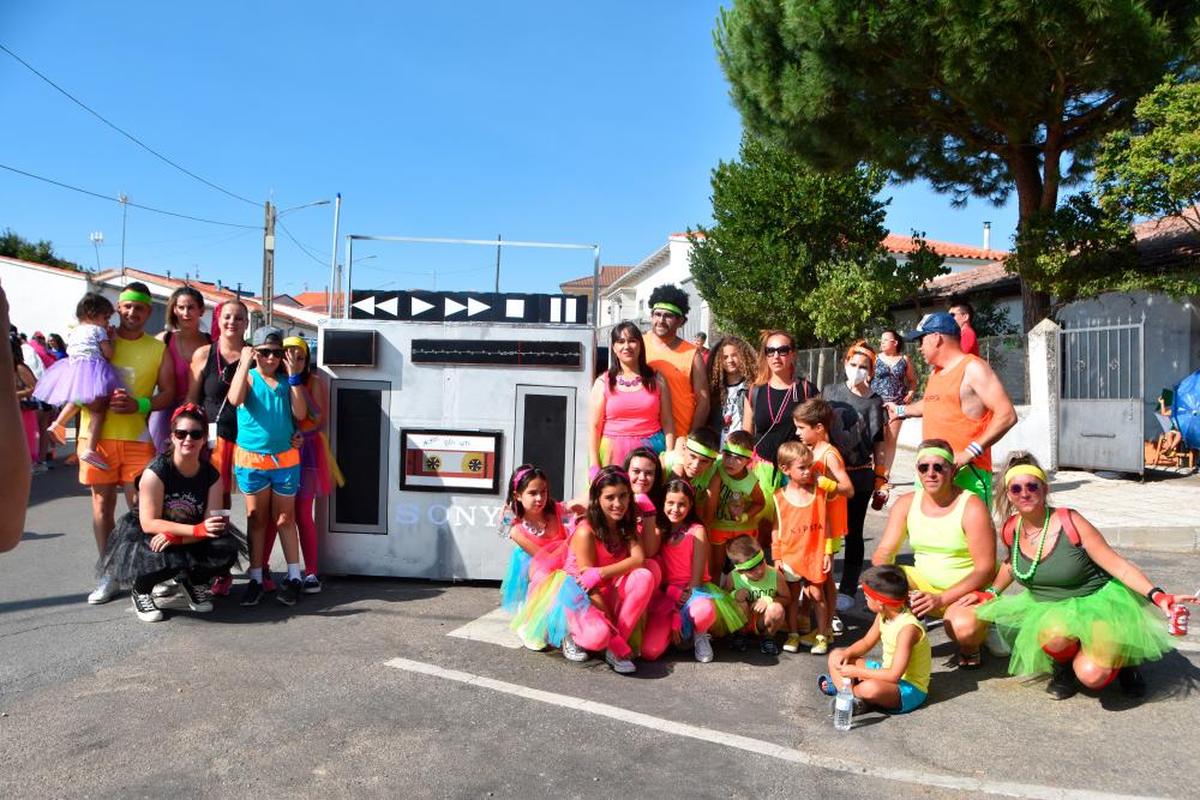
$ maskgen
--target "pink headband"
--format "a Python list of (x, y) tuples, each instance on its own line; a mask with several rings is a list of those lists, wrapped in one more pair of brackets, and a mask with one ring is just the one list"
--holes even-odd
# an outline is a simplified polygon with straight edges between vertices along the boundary
[(517, 470), (512, 479), (512, 491), (516, 492), (519, 484), (524, 477), (534, 471), (535, 467), (529, 466)]

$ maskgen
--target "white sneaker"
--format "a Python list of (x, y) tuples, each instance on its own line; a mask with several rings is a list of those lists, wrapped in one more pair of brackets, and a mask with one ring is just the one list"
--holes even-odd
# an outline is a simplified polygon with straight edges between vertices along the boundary
[(831, 629), (834, 636), (838, 636), (844, 633), (845, 628), (843, 622), (838, 615), (833, 615), (831, 622)]
[(1005, 657), (1010, 656), (1012, 652), (1010, 647), (1000, 634), (996, 626), (992, 625), (989, 629), (985, 642), (985, 646), (991, 655), (997, 657)]
[(854, 608), (855, 602), (855, 596), (844, 594), (838, 591), (836, 601), (836, 611), (843, 612), (849, 611)]
[(156, 622), (164, 620), (163, 612), (155, 605), (153, 597), (149, 594), (142, 594), (134, 590), (131, 594), (132, 603), (139, 620), (146, 622)]
[(47, 466), (42, 462), (35, 462), (31, 464), (31, 473), (34, 475), (46, 474), (49, 470)]
[(160, 599), (172, 596), (176, 594), (178, 584), (175, 579), (170, 579), (155, 585), (151, 593), (154, 598)]
[(611, 650), (606, 650), (605, 657), (605, 661), (613, 670), (619, 674), (631, 674), (636, 672), (636, 667), (632, 660), (617, 657)]
[(572, 662), (581, 663), (587, 661), (589, 657), (588, 652), (576, 644), (569, 634), (564, 637), (561, 648), (564, 658)]
[(120, 592), (118, 583), (108, 576), (106, 576), (101, 579), (96, 588), (87, 597), (88, 604), (102, 604), (110, 601)]
[(694, 653), (696, 661), (700, 663), (709, 663), (713, 661), (714, 655), (711, 642), (711, 636), (706, 633), (697, 633), (694, 639)]

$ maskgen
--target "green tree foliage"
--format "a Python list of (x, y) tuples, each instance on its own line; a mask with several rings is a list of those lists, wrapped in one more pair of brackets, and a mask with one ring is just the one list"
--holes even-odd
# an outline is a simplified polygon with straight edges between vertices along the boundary
[[(1194, 27), (1200, 3), (1175, 0), (990, 0), (877, 0), (737, 0), (721, 15), (714, 37), (735, 101), (749, 129), (774, 138), (815, 166), (847, 166), (869, 159), (901, 179), (925, 178), (960, 204), (973, 195), (1001, 204), (1016, 190), (1021, 233), (1057, 210), (1060, 187), (1082, 181), (1090, 171), (1098, 138), (1128, 125), (1136, 102), (1169, 72), (1192, 59)], [(1049, 298), (1023, 280), (1025, 328), (1032, 327), (1047, 312)], [(1012, 266), (1024, 277), (1041, 236), (1021, 236)]]
[(73, 270), (82, 271), (81, 267), (76, 263), (57, 257), (54, 252), (52, 243), (46, 239), (33, 242), (25, 239), (10, 229), (6, 228), (0, 238), (0, 256), (8, 257)]
[(918, 241), (918, 251), (901, 265), (882, 247), (886, 203), (875, 199), (887, 180), (882, 170), (860, 167), (841, 173), (823, 173), (810, 168), (785, 150), (749, 134), (743, 138), (738, 161), (720, 163), (712, 175), (714, 225), (692, 235), (691, 269), (698, 289), (709, 303), (719, 325), (754, 341), (761, 329), (777, 327), (791, 331), (802, 341), (839, 342), (862, 334), (884, 318), (890, 306), (914, 293), (928, 279), (943, 272), (940, 258)]

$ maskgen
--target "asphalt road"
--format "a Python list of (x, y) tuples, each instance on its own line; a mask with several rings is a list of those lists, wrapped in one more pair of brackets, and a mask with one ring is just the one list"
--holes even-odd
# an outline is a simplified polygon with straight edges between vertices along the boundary
[[(823, 657), (736, 655), (718, 643), (716, 662), (701, 666), (684, 652), (622, 678), (600, 663), (570, 664), (555, 653), (538, 654), (446, 635), (495, 609), (496, 587), (357, 578), (329, 579), (324, 592), (289, 610), (270, 599), (248, 611), (227, 600), (205, 616), (178, 609), (165, 624), (139, 624), (125, 595), (104, 607), (86, 606), (94, 557), (86, 497), (67, 472), (37, 478), (23, 543), (0, 559), (0, 797), (217, 797), (241, 793), (341, 797), (785, 797), (1138, 796), (1195, 797), (1200, 780), (1196, 743), (1199, 636), (1182, 642), (1183, 650), (1145, 669), (1152, 693), (1142, 702), (1127, 701), (1115, 689), (1054, 704), (1041, 683), (1005, 677), (1002, 663), (990, 659), (979, 672), (961, 673), (947, 665), (952, 649), (938, 633), (931, 703), (908, 716), (863, 715), (849, 734), (832, 730), (827, 701), (814, 688)], [(1199, 555), (1127, 551), (1159, 584), (1188, 592), (1200, 585)], [(868, 530), (877, 535), (882, 518), (870, 517)]]

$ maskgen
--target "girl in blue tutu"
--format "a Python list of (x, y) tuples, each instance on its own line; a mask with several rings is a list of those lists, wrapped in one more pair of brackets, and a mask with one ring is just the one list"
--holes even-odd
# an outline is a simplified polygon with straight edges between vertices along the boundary
[(99, 469), (108, 470), (109, 465), (92, 446), (99, 440), (99, 432), (104, 420), (110, 393), (125, 386), (110, 361), (113, 355), (112, 328), (109, 323), (114, 311), (112, 303), (99, 293), (87, 292), (77, 305), (76, 314), (79, 324), (67, 334), (67, 358), (57, 361), (48, 368), (34, 391), (34, 398), (46, 404), (62, 407), (57, 418), (47, 431), (59, 444), (65, 443), (65, 426), (79, 411), (79, 406), (87, 406), (91, 412), (87, 434), (88, 447), (79, 455), (81, 460)]
[(1083, 687), (1099, 691), (1115, 678), (1129, 696), (1144, 695), (1145, 685), (1137, 665), (1159, 658), (1173, 648), (1163, 615), (1178, 602), (1197, 603), (1196, 597), (1173, 595), (1154, 585), (1137, 567), (1111, 549), (1101, 533), (1076, 510), (1049, 506), (1047, 476), (1032, 455), (1018, 452), (1011, 456), (1003, 476), (1003, 489), (995, 491), (997, 519), (1002, 525), (1002, 539), (1011, 551), (993, 584), (996, 595), (1016, 580), (1025, 591), (999, 596), (975, 608), (977, 618), (996, 624), (1013, 649), (1008, 671), (1013, 674), (1052, 673), (1047, 690), (1055, 700), (1067, 699)]
[[(566, 526), (564, 522), (568, 512), (565, 506), (551, 499), (549, 478), (541, 468), (531, 464), (522, 464), (515, 469), (509, 480), (508, 511), (513, 515), (508, 535), (515, 545), (501, 588), (501, 606), (512, 614), (518, 612), (524, 603), (532, 585), (536, 585), (565, 561)], [(545, 647), (544, 641), (527, 638), (524, 642), (529, 649), (539, 650)]]

